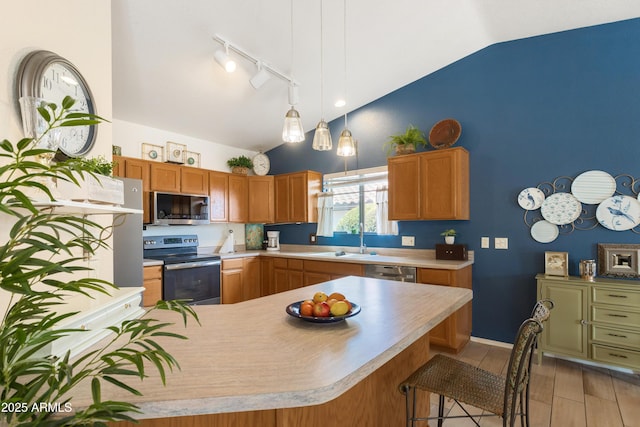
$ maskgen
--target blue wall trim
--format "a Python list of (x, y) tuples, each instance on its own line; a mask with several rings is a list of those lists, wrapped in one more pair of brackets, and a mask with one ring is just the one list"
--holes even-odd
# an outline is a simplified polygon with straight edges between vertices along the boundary
[[(400, 222), (400, 235), (415, 235), (417, 248), (432, 248), (441, 241), (440, 231), (452, 227), (459, 231), (458, 242), (467, 244), (475, 253), (473, 272), (473, 335), (511, 343), (518, 326), (529, 313), (536, 297), (535, 274), (544, 271), (544, 251), (568, 251), (570, 260), (570, 274), (577, 275), (579, 260), (597, 258), (597, 243), (640, 243), (640, 238), (631, 231), (613, 232), (599, 226), (593, 230), (564, 234), (548, 245), (533, 241), (523, 220), (523, 211), (517, 203), (517, 196), (522, 189), (563, 176), (574, 177), (590, 169), (604, 170), (615, 176), (626, 173), (640, 178), (640, 18), (492, 45), (348, 114), (350, 127), (359, 144), (359, 157), (348, 162), (349, 170), (386, 164), (386, 154), (382, 147), (388, 136), (403, 131), (408, 124), (414, 124), (427, 133), (436, 122), (451, 116), (462, 124), (462, 135), (455, 146), (463, 146), (470, 152), (471, 174), (471, 221)], [(273, 174), (309, 169), (329, 173), (344, 170), (343, 160), (332, 152), (314, 152), (311, 148), (313, 130), (302, 145), (282, 145), (270, 151)], [(315, 224), (268, 226), (281, 231), (281, 243), (308, 244), (308, 234), (315, 231)], [(400, 237), (366, 237), (368, 246), (400, 247)], [(346, 236), (342, 240), (321, 238), (319, 244), (359, 245), (357, 236)], [(509, 237), (509, 250), (493, 250), (494, 237)], [(335, 142), (342, 127), (342, 119), (330, 123)], [(491, 236), (492, 249), (480, 249), (481, 236)]]

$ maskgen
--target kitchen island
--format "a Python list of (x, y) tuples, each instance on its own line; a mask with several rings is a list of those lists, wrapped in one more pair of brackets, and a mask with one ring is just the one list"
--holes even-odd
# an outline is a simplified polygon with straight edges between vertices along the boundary
[[(144, 413), (137, 415), (143, 426), (215, 426), (219, 425), (270, 426), (402, 425), (404, 418), (404, 398), (396, 386), (429, 357), (428, 331), (473, 298), (470, 290), (450, 287), (395, 282), (351, 276), (236, 304), (196, 307), (202, 326), (191, 323), (185, 331), (174, 313), (163, 313), (155, 318), (176, 321), (175, 330), (188, 336), (190, 341), (169, 340), (166, 349), (180, 362), (181, 370), (168, 375), (166, 387), (155, 375), (135, 385), (144, 396), (131, 396), (120, 390), (104, 386), (102, 399), (121, 399), (136, 403)], [(285, 314), (285, 307), (292, 302), (308, 299), (317, 291), (340, 292), (362, 307), (359, 314), (346, 320), (330, 324), (309, 323)], [(89, 393), (72, 398), (73, 407), (87, 406), (90, 398)]]

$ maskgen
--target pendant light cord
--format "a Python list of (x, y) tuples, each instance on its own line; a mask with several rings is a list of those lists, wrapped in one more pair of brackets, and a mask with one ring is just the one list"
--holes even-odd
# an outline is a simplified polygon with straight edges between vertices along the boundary
[(324, 120), (324, 84), (323, 63), (324, 65), (323, 56), (323, 10), (324, 12), (323, 4), (323, 0), (319, 3), (321, 4), (320, 23), (320, 44), (321, 56), (320, 60), (321, 76), (321, 81), (320, 85), (321, 93), (321, 120)]
[(347, 0), (343, 0), (343, 9), (344, 13), (343, 20), (343, 41), (344, 47), (343, 51), (344, 57), (344, 88), (345, 110), (344, 118), (345, 120), (345, 129), (348, 129), (347, 120), (348, 103), (347, 90)]
[[(290, 40), (291, 56), (291, 60), (290, 69), (291, 77), (290, 86), (294, 86), (293, 79), (294, 81), (294, 76), (293, 72), (294, 68), (294, 22), (293, 14), (294, 6), (294, 0), (291, 0), (290, 5)], [(291, 99), (289, 101), (291, 104)]]

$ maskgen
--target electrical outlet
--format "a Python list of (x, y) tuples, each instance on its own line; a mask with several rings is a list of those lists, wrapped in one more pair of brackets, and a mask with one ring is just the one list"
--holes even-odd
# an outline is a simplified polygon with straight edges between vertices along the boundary
[(316, 233), (310, 233), (309, 236), (309, 243), (313, 245), (317, 244), (317, 237)]
[(508, 249), (508, 238), (495, 238), (495, 242), (494, 243), (495, 249)]
[(490, 248), (490, 238), (488, 237), (481, 237), (481, 248)]
[(413, 236), (402, 236), (402, 246), (415, 246), (415, 237)]

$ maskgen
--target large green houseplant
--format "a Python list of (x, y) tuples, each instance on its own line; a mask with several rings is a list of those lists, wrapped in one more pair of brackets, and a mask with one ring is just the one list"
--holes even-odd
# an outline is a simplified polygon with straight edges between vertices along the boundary
[[(0, 142), (0, 210), (3, 223), (11, 225), (6, 237), (3, 232), (0, 243), (0, 286), (3, 303), (7, 304), (0, 320), (0, 413), (0, 425), (17, 426), (40, 426), (104, 425), (107, 421), (132, 419), (130, 415), (138, 411), (137, 405), (124, 401), (102, 400), (101, 383), (111, 383), (133, 394), (139, 394), (135, 387), (127, 383), (127, 378), (145, 378), (149, 370), (156, 370), (164, 381), (167, 371), (179, 366), (177, 362), (162, 346), (158, 339), (186, 337), (166, 331), (168, 324), (151, 318), (154, 310), (173, 310), (181, 315), (185, 324), (190, 316), (197, 320), (196, 313), (181, 301), (160, 302), (143, 316), (109, 328), (112, 333), (105, 346), (72, 358), (69, 352), (58, 358), (49, 355), (46, 350), (55, 341), (71, 334), (83, 334), (81, 330), (63, 328), (60, 323), (75, 313), (60, 314), (66, 298), (75, 294), (108, 293), (116, 286), (105, 280), (81, 276), (91, 270), (83, 260), (107, 244), (102, 238), (105, 227), (83, 216), (57, 213), (52, 209), (35, 206), (28, 194), (36, 189), (52, 198), (47, 180), (70, 180), (78, 184), (78, 173), (81, 177), (97, 172), (89, 165), (79, 161), (61, 162), (49, 165), (32, 160), (35, 156), (52, 153), (37, 147), (38, 139), (24, 138), (15, 145), (5, 139)], [(46, 104), (37, 109), (49, 127), (41, 137), (57, 127), (94, 125), (103, 120), (97, 116), (70, 111), (75, 101), (67, 96), (60, 106)], [(77, 387), (90, 388), (93, 403), (87, 408), (74, 408), (70, 396)], [(43, 411), (42, 407), (73, 408), (71, 413)]]

